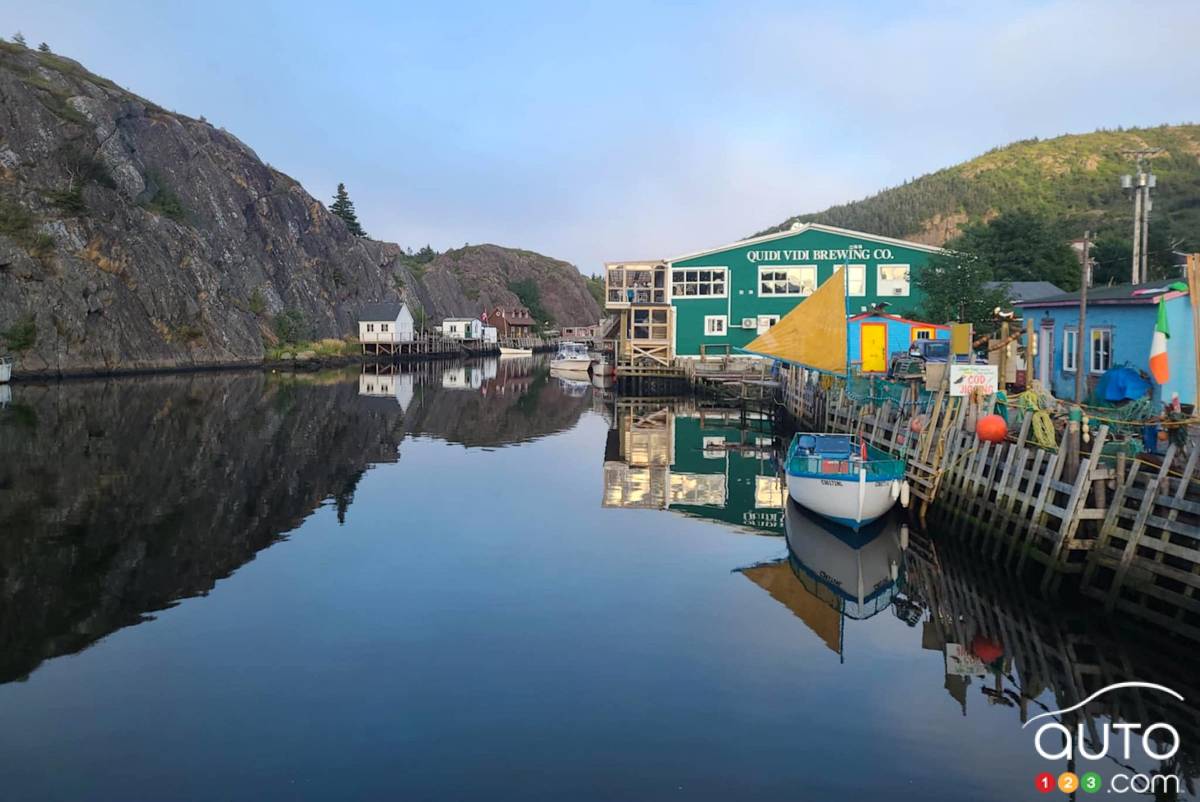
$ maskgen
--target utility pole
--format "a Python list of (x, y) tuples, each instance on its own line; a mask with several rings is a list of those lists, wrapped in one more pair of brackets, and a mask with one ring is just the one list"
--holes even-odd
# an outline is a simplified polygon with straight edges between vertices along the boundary
[(1143, 283), (1149, 280), (1148, 261), (1149, 248), (1148, 243), (1149, 217), (1152, 206), (1150, 192), (1156, 185), (1156, 175), (1145, 171), (1144, 166), (1145, 159), (1163, 152), (1161, 148), (1128, 149), (1121, 152), (1126, 155), (1131, 156), (1136, 160), (1137, 172), (1135, 176), (1126, 174), (1121, 176), (1121, 185), (1123, 189), (1132, 191), (1134, 204), (1132, 264), (1131, 265), (1131, 283), (1136, 284)]
[(1083, 403), (1084, 376), (1083, 356), (1086, 333), (1087, 300), (1091, 273), (1089, 268), (1090, 256), (1090, 230), (1084, 233), (1081, 269), (1081, 282), (1075, 356), (1074, 365), (1076, 369), (1075, 380), (1075, 403)]

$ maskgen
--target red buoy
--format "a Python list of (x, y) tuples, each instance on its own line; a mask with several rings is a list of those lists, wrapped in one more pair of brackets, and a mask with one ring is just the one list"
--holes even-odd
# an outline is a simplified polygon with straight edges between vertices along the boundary
[(1008, 432), (1007, 423), (1001, 415), (991, 414), (981, 418), (976, 425), (976, 434), (979, 440), (992, 443), (999, 443), (1005, 440)]

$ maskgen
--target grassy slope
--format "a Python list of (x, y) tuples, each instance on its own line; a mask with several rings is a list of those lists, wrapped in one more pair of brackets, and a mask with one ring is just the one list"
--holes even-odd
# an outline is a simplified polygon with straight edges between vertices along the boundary
[(1133, 171), (1133, 161), (1120, 151), (1132, 148), (1159, 147), (1166, 151), (1152, 159), (1152, 168), (1158, 179), (1152, 221), (1167, 225), (1170, 236), (1185, 240), (1186, 248), (1200, 247), (1200, 125), (1180, 125), (1063, 136), (1046, 140), (1026, 140), (993, 150), (970, 161), (920, 177), (859, 201), (832, 207), (822, 212), (793, 217), (760, 233), (779, 231), (796, 221), (815, 222), (940, 244), (952, 235), (958, 224), (1015, 208), (1029, 209), (1062, 221), (1066, 232), (1082, 234), (1084, 228), (1128, 237), (1132, 222), (1132, 205), (1119, 187), (1119, 175)]

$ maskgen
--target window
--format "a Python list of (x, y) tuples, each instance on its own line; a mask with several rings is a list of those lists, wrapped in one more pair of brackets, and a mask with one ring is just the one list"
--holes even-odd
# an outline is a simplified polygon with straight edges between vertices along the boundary
[(1112, 365), (1112, 333), (1110, 329), (1104, 328), (1090, 329), (1090, 373), (1102, 373), (1110, 369)]
[(817, 287), (817, 266), (772, 266), (759, 268), (759, 286), (758, 295), (763, 296), (804, 296), (811, 295)]
[(388, 323), (384, 323), (380, 325), (380, 330), (384, 332), (388, 331)]
[(715, 315), (711, 316), (705, 316), (704, 321), (705, 336), (722, 336), (726, 334), (727, 324), (727, 318), (722, 315)]
[(929, 340), (933, 339), (934, 330), (929, 328), (915, 328), (913, 331), (913, 340)]
[(672, 271), (672, 294), (674, 298), (705, 297), (725, 297), (727, 284), (727, 269), (723, 267), (703, 268), (677, 269)]
[(1064, 330), (1063, 337), (1063, 351), (1062, 368), (1064, 372), (1075, 372), (1077, 369), (1078, 345), (1078, 335), (1077, 328), (1069, 327)]
[[(652, 303), (666, 303), (665, 265), (618, 266), (609, 268), (607, 272), (607, 291), (606, 300), (608, 304)], [(511, 317), (525, 316), (515, 312)]]
[(762, 334), (778, 323), (780, 319), (780, 315), (759, 315), (756, 322), (757, 334)]
[(909, 275), (909, 264), (879, 264), (878, 269), (877, 294), (881, 296), (908, 296), (910, 280)]
[(666, 341), (668, 337), (668, 308), (659, 309), (633, 309), (631, 317), (631, 339), (638, 340), (655, 340)]
[(849, 265), (834, 265), (834, 270), (844, 267), (846, 268), (846, 291), (849, 296), (866, 296), (866, 264), (851, 264)]
[(374, 324), (372, 323), (367, 323), (366, 326), (366, 331), (371, 332), (375, 331), (374, 330)]

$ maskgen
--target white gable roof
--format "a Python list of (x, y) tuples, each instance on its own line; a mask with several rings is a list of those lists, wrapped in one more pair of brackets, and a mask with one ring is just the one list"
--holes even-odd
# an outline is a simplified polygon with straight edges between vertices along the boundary
[(934, 253), (940, 253), (944, 250), (939, 247), (893, 238), (816, 223), (805, 223), (797, 228), (751, 238), (720, 246), (674, 257), (666, 261), (670, 263), (686, 260), (745, 246), (768, 242), (788, 237), (799, 235), (811, 230), (834, 234), (867, 241), (888, 244)]

